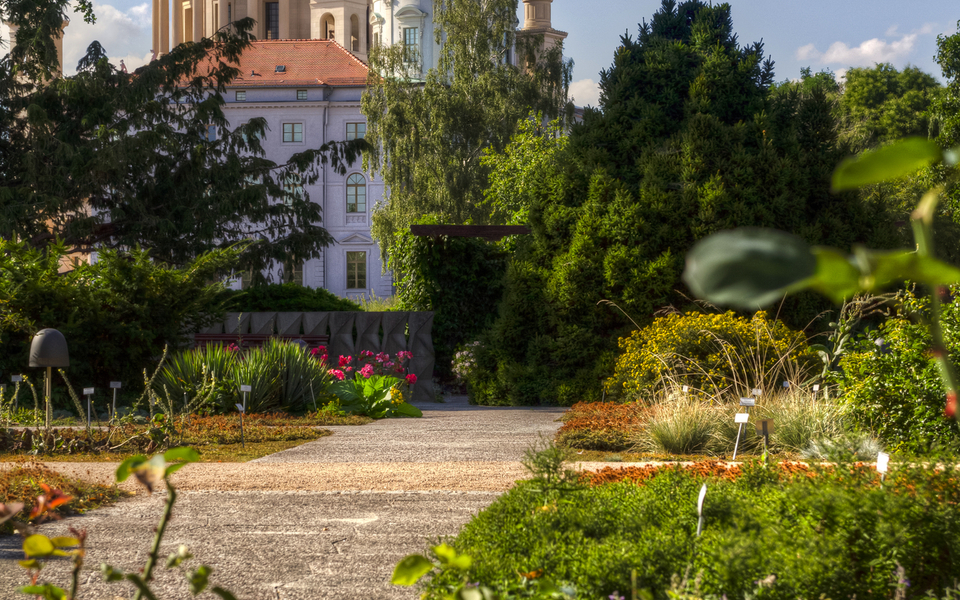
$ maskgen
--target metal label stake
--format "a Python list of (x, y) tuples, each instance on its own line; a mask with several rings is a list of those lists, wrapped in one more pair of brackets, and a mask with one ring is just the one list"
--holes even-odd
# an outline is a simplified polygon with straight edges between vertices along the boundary
[(110, 387), (112, 390), (113, 397), (112, 400), (112, 409), (110, 419), (113, 420), (116, 418), (116, 399), (117, 389), (121, 389), (121, 381), (110, 381)]
[[(741, 436), (744, 424), (748, 422), (749, 412), (737, 413), (735, 416), (735, 423), (739, 424), (737, 436), (735, 442), (734, 452), (731, 460), (736, 460), (737, 453), (739, 444), (739, 440)], [(756, 402), (755, 398), (741, 398), (740, 403), (748, 412), (750, 407), (755, 406)], [(754, 395), (758, 395), (759, 389), (753, 389)]]
[(93, 388), (84, 388), (83, 393), (87, 398), (87, 426), (90, 427), (91, 423), (91, 398), (94, 393), (95, 389)]
[(244, 417), (245, 409), (243, 405), (237, 403), (235, 405), (240, 413), (241, 419), (241, 440), (242, 448), (246, 449), (245, 448), (244, 429)]
[(881, 482), (885, 481), (885, 476), (888, 470), (889, 464), (889, 454), (883, 452), (879, 452), (876, 463), (876, 468), (881, 478)]
[(700, 491), (697, 504), (698, 518), (697, 535), (698, 537), (702, 534), (703, 516), (703, 504), (707, 490), (707, 485), (703, 484)]

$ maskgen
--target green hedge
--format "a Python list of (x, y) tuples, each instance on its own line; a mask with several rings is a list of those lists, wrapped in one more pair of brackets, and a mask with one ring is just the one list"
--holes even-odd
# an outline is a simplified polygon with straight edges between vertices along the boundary
[(333, 311), (359, 311), (363, 309), (356, 303), (337, 296), (324, 289), (315, 289), (292, 283), (285, 284), (272, 284), (252, 287), (245, 290), (232, 290), (227, 293), (226, 309), (233, 312), (262, 312), (285, 311), (291, 312), (310, 311), (322, 312)]

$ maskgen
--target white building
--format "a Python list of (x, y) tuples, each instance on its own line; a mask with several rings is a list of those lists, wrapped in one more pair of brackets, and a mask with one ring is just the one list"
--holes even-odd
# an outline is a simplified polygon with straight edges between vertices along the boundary
[[(432, 0), (153, 0), (153, 50), (161, 55), (180, 43), (207, 37), (229, 22), (251, 16), (257, 21), (253, 34), (259, 40), (241, 55), (240, 77), (228, 86), (226, 116), (233, 127), (258, 116), (267, 119), (268, 130), (262, 143), (267, 158), (279, 164), (285, 163), (292, 154), (334, 140), (347, 140), (363, 136), (367, 125), (359, 107), (368, 72), (366, 61), (371, 44), (405, 44), (421, 59), (421, 74), (436, 66), (440, 48), (435, 42)], [(320, 287), (342, 297), (357, 298), (374, 292), (379, 298), (393, 295), (392, 275), (383, 273), (379, 249), (370, 234), (370, 217), (374, 206), (384, 198), (384, 185), (363, 171), (358, 161), (343, 177), (326, 168), (317, 184), (304, 187), (311, 200), (322, 206), (323, 224), (337, 242), (324, 250), (322, 259), (307, 261), (300, 269), (294, 268), (293, 279), (309, 287)], [(565, 38), (567, 34), (551, 28), (551, 0), (525, 0), (525, 25), (517, 34), (543, 35), (546, 48)]]

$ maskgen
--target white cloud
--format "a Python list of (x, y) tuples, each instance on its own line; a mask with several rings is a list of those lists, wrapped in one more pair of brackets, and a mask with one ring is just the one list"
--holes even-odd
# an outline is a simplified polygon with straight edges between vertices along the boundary
[(599, 84), (590, 79), (583, 79), (571, 83), (569, 93), (574, 102), (578, 106), (599, 106), (599, 101), (600, 91)]
[(919, 35), (931, 35), (934, 27), (928, 24), (921, 29), (909, 34), (897, 33), (897, 26), (891, 27), (887, 32), (887, 38), (898, 38), (891, 40), (875, 38), (863, 42), (856, 46), (852, 47), (841, 41), (833, 42), (825, 52), (819, 51), (814, 44), (808, 44), (799, 48), (796, 52), (797, 60), (810, 61), (825, 65), (833, 64), (845, 67), (856, 67), (871, 66), (876, 63), (892, 62), (903, 63), (915, 52)]
[(96, 39), (104, 48), (111, 63), (118, 67), (121, 58), (130, 72), (146, 63), (151, 57), (150, 41), (152, 37), (151, 26), (151, 10), (149, 5), (145, 3), (134, 7), (125, 12), (111, 5), (94, 2), (94, 13), (97, 18), (95, 24), (84, 23), (79, 14), (73, 14), (71, 22), (64, 35), (64, 72), (69, 75), (75, 72), (77, 62), (84, 55), (89, 44)]

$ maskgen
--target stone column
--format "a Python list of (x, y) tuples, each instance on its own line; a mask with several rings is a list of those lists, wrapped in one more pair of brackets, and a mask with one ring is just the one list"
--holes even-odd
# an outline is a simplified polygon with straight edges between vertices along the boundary
[(279, 0), (278, 13), (279, 11), (279, 29), (278, 33), (279, 39), (290, 39), (291, 21), (290, 23), (291, 15), (291, 0)]
[(402, 312), (385, 312), (382, 319), (383, 336), (380, 350), (391, 355), (391, 359), (395, 358), (397, 353), (407, 348), (406, 328), (410, 313)]
[(152, 53), (159, 53), (161, 48), (161, 36), (160, 32), (161, 24), (161, 11), (160, 6), (162, 0), (152, 0)]
[(205, 6), (203, 0), (192, 0), (191, 2), (193, 17), (193, 40), (195, 43), (200, 41), (204, 37), (203, 20)]
[(229, 24), (229, 21), (227, 7), (230, 2), (227, 0), (220, 0), (219, 7), (219, 23), (221, 28)]
[(383, 313), (375, 312), (361, 312), (357, 314), (356, 322), (357, 336), (356, 355), (362, 350), (370, 351), (376, 353), (381, 348), (381, 343), (379, 333)]
[(329, 361), (331, 368), (338, 368), (338, 364), (339, 356), (354, 356), (355, 342), (353, 336), (353, 329), (357, 315), (362, 313), (342, 311), (344, 312), (330, 312), (330, 323)]
[(170, 0), (159, 0), (160, 6), (159, 41), (159, 47), (154, 49), (158, 56), (169, 53), (170, 49)]
[(183, 43), (184, 39), (184, 15), (183, 0), (173, 0), (174, 17), (173, 20), (173, 47)]

